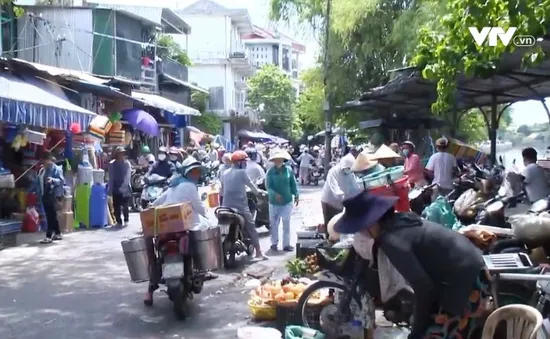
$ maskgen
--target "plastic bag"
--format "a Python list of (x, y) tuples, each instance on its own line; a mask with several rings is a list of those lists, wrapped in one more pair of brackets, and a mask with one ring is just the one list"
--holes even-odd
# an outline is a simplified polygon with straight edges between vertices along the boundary
[(530, 214), (521, 214), (510, 216), (509, 219), (515, 237), (519, 240), (530, 243), (531, 245), (540, 244), (541, 245), (550, 240), (550, 213), (545, 212), (538, 215)]
[(463, 216), (467, 213), (470, 208), (479, 203), (483, 202), (483, 200), (478, 193), (473, 189), (469, 189), (461, 194), (454, 204), (454, 210), (458, 216)]
[(463, 226), (457, 219), (452, 210), (451, 206), (448, 202), (445, 197), (437, 197), (437, 199), (424, 209), (421, 216), (426, 220), (440, 224), (448, 228), (452, 229), (457, 230), (463, 227)]
[(33, 233), (38, 231), (39, 229), (39, 214), (34, 206), (33, 207), (29, 207), (27, 208), (23, 219), (22, 230), (24, 232), (29, 233)]
[(325, 339), (325, 335), (318, 331), (314, 329), (301, 326), (290, 325), (285, 328), (285, 339), (297, 339), (304, 338), (321, 339)]

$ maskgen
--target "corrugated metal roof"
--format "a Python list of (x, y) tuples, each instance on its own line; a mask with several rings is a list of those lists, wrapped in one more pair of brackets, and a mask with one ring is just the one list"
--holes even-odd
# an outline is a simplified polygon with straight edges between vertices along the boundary
[(60, 68), (52, 66), (36, 63), (31, 62), (20, 59), (15, 58), (11, 60), (17, 63), (23, 64), (34, 67), (37, 70), (45, 72), (53, 76), (71, 77), (80, 80), (88, 82), (94, 84), (103, 85), (107, 83), (108, 81), (91, 75), (85, 72), (75, 70)]

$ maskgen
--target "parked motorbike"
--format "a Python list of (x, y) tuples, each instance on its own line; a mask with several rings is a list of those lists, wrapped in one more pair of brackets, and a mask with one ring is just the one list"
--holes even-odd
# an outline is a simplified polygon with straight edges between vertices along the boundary
[[(329, 289), (329, 294), (337, 303), (326, 305), (321, 312), (322, 318), (331, 320), (319, 330), (332, 332), (353, 319), (353, 315), (362, 309), (362, 297), (372, 298), (376, 307), (383, 310), (384, 316), (387, 320), (401, 326), (407, 326), (411, 325), (414, 308), (414, 294), (408, 290), (403, 290), (399, 292), (391, 299), (385, 303), (381, 303), (381, 296), (377, 266), (369, 267), (369, 262), (358, 255), (351, 246), (346, 257), (342, 264), (336, 264), (338, 260), (330, 259), (323, 250), (317, 249), (319, 264), (324, 270), (316, 274), (318, 280), (308, 286), (299, 299), (298, 304), (304, 326), (309, 327), (316, 327), (309, 322), (307, 314), (308, 300), (313, 297), (320, 290)], [(342, 291), (337, 294), (336, 290)]]
[(163, 193), (166, 188), (166, 186), (168, 179), (164, 177), (157, 174), (152, 174), (143, 178), (143, 190), (141, 196), (141, 207), (144, 209), (148, 208), (151, 203), (155, 200)]
[(245, 218), (235, 210), (227, 207), (217, 207), (215, 213), (222, 236), (222, 247), (224, 266), (227, 269), (231, 269), (236, 267), (236, 255), (243, 253), (251, 256), (254, 252), (254, 248), (249, 237), (245, 232)]
[(205, 279), (206, 273), (196, 270), (193, 264), (192, 253), (189, 246), (190, 240), (190, 231), (176, 233), (164, 234), (157, 237), (155, 243), (155, 250), (157, 254), (157, 265), (162, 268), (162, 274), (161, 283), (165, 284), (167, 289), (166, 293), (173, 304), (173, 311), (176, 317), (181, 320), (185, 319), (187, 315), (187, 301), (193, 299), (193, 294), (199, 294), (202, 290)]
[[(247, 195), (249, 208), (253, 216), (255, 223), (256, 227), (260, 227), (264, 226), (268, 229), (270, 229), (269, 204), (268, 198), (267, 194), (257, 195), (253, 194), (250, 190), (247, 190)], [(255, 183), (258, 189), (264, 191), (266, 190), (265, 181), (264, 177)]]
[(141, 197), (143, 190), (144, 185), (143, 180), (143, 176), (147, 173), (147, 169), (142, 167), (133, 167), (131, 174), (131, 180), (132, 196), (131, 207), (132, 211), (136, 212), (140, 212), (142, 210)]

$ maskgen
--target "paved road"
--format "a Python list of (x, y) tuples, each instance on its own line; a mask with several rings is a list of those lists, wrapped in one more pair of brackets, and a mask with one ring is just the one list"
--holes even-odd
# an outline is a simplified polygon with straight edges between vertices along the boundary
[[(0, 338), (5, 339), (105, 339), (194, 338), (224, 339), (236, 337), (236, 329), (249, 321), (249, 314), (246, 304), (248, 291), (237, 282), (242, 275), (236, 272), (222, 272), (219, 278), (206, 283), (204, 291), (192, 301), (192, 316), (184, 322), (177, 321), (172, 314), (170, 302), (163, 293), (157, 291), (154, 308), (144, 308), (142, 300), (147, 284), (134, 284), (130, 282), (120, 245), (121, 240), (135, 236), (140, 229), (139, 216), (133, 213), (130, 225), (122, 230), (101, 230), (77, 232), (69, 235), (61, 242), (50, 245), (32, 244), (0, 251)], [(302, 188), (302, 203), (294, 213), (292, 226), (293, 232), (304, 223), (313, 224), (321, 218), (319, 199), (319, 188)], [(276, 270), (275, 275), (282, 274), (286, 260), (293, 257), (293, 253), (271, 257), (266, 263), (247, 264), (257, 270)], [(269, 239), (264, 237), (261, 244), (265, 248), (269, 248)]]

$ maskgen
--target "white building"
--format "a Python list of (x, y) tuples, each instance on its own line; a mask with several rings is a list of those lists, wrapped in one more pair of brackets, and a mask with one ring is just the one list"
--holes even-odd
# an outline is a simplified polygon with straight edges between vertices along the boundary
[(276, 65), (290, 76), (297, 91), (299, 95), (301, 83), (299, 79), (300, 69), (300, 55), (305, 53), (306, 49), (304, 45), (281, 33), (272, 31), (258, 26), (254, 26), (254, 32), (243, 35), (243, 39), (249, 53), (250, 59), (255, 66), (260, 67), (266, 64), (272, 64)]
[[(209, 88), (210, 93), (209, 110), (217, 113), (227, 120), (229, 117), (249, 114), (245, 108), (247, 87), (246, 79), (254, 74), (256, 69), (250, 61), (241, 37), (242, 36), (253, 32), (253, 26), (248, 11), (244, 9), (228, 9), (210, 0), (200, 0), (185, 8), (176, 11), (193, 29), (192, 34), (187, 37), (188, 54), (194, 64), (189, 69), (189, 81), (200, 83), (202, 87)], [(225, 121), (223, 134), (227, 137), (232, 136), (230, 123)], [(180, 45), (185, 46), (185, 41), (178, 41)], [(255, 116), (250, 116), (251, 120), (255, 120)]]

